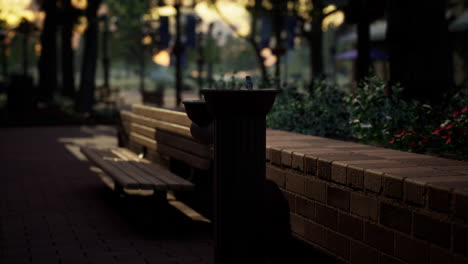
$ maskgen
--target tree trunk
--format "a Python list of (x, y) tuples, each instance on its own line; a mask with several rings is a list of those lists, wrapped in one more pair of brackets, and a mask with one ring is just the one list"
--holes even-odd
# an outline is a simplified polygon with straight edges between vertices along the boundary
[(410, 99), (417, 99), (435, 104), (439, 104), (443, 102), (444, 94), (453, 83), (453, 76), (451, 70), (451, 60), (448, 39), (448, 29), (447, 22), (445, 18), (446, 1), (434, 0), (415, 0), (411, 1), (397, 0), (387, 0), (388, 21), (387, 38), (389, 45), (390, 77), (392, 83), (401, 83), (405, 89), (405, 96)]
[(63, 4), (62, 21), (61, 41), (62, 67), (62, 95), (66, 96), (70, 98), (75, 98), (76, 92), (75, 93), (74, 72), (74, 53), (72, 47), (72, 40), (73, 28), (75, 20), (74, 11), (72, 6), (70, 0), (65, 0)]
[(313, 80), (318, 78), (322, 78), (324, 70), (323, 61), (323, 52), (322, 54), (323, 46), (323, 42), (322, 23), (324, 18), (323, 11), (324, 6), (321, 0), (313, 0), (313, 8), (312, 15), (313, 17), (312, 22), (311, 31), (308, 35), (308, 40), (310, 52), (310, 79), (309, 90), (312, 94), (314, 89), (313, 84)]
[(264, 63), (264, 59), (261, 55), (261, 51), (259, 46), (255, 41), (254, 39), (250, 38), (249, 41), (251, 44), (255, 52), (256, 56), (261, 72), (263, 85), (266, 87), (268, 87), (270, 86), (270, 82), (268, 74), (267, 69)]
[(52, 101), (53, 93), (56, 89), (57, 85), (57, 72), (56, 59), (57, 59), (56, 50), (57, 10), (55, 0), (43, 0), (42, 8), (46, 15), (43, 30), (40, 38), (42, 49), (38, 64), (39, 70), (39, 100), (49, 103)]
[(356, 69), (355, 73), (356, 73), (355, 79), (358, 83), (368, 76), (371, 65), (370, 50), (370, 19), (366, 14), (362, 14), (357, 26), (358, 30), (357, 31), (358, 40), (357, 41), (357, 47), (358, 55), (356, 63)]
[(1, 57), (2, 61), (1, 63), (3, 79), (5, 82), (8, 78), (8, 67), (7, 46), (4, 39), (1, 39)]
[(84, 36), (85, 40), (83, 56), (83, 61), (81, 71), (80, 89), (78, 99), (78, 111), (82, 113), (88, 113), (92, 112), (94, 101), (94, 95), (98, 48), (98, 25), (97, 10), (101, 2), (101, 0), (88, 1), (88, 6), (85, 12), (88, 22), (88, 26)]

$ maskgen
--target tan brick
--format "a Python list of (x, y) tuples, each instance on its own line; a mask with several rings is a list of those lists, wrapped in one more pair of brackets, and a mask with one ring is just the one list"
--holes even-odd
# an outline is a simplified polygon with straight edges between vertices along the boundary
[(409, 263), (428, 263), (429, 259), (429, 243), (420, 241), (415, 239), (413, 239), (407, 236), (396, 234), (395, 237), (395, 256)]
[(386, 229), (381, 226), (370, 223), (365, 223), (364, 240), (366, 244), (376, 248), (388, 254), (393, 255), (394, 251), (394, 232), (390, 231)]
[(382, 177), (383, 173), (377, 171), (371, 170), (365, 170), (364, 173), (364, 188), (375, 193), (381, 193), (382, 191)]
[(292, 168), (300, 171), (304, 171), (304, 154), (293, 152), (292, 157)]
[(271, 159), (271, 148), (268, 146), (266, 146), (266, 150), (265, 154), (266, 154), (265, 158), (268, 163)]
[(406, 178), (404, 181), (404, 198), (405, 202), (412, 205), (423, 206), (425, 205), (426, 197), (426, 188), (424, 183), (420, 182), (417, 178), (415, 179)]
[(282, 192), (283, 196), (288, 203), (289, 208), (290, 212), (296, 212), (296, 195), (283, 189)]
[(276, 167), (272, 166), (268, 166), (266, 169), (267, 174), (266, 172), (267, 179), (268, 179), (274, 182), (280, 187), (284, 187), (285, 185), (286, 178), (285, 177), (285, 172), (282, 170)]
[(441, 212), (445, 213), (449, 213), (451, 212), (452, 202), (452, 193), (450, 188), (442, 187), (438, 186), (435, 184), (428, 184), (428, 193), (429, 205), (430, 209)]
[(281, 155), (281, 163), (282, 165), (287, 167), (291, 167), (292, 161), (292, 151), (284, 150), (282, 150)]
[(407, 263), (400, 260), (392, 256), (385, 254), (381, 254), (380, 259), (380, 264), (407, 264)]
[(327, 239), (326, 248), (330, 250), (332, 252), (344, 259), (347, 260), (349, 259), (350, 249), (350, 240), (344, 236), (338, 233), (328, 230), (327, 231)]
[(327, 227), (332, 229), (337, 230), (338, 224), (338, 211), (330, 207), (316, 203), (316, 213), (315, 218), (316, 216), (316, 222)]
[(327, 194), (327, 184), (318, 180), (312, 179), (306, 179), (305, 184), (305, 196), (314, 200), (319, 201), (326, 204), (327, 200), (326, 196)]
[(455, 195), (455, 213), (457, 217), (462, 218), (466, 220), (468, 220), (468, 209), (467, 211), (468, 205), (468, 194), (466, 193), (457, 192)]
[(317, 161), (317, 176), (322, 179), (327, 180), (331, 180), (331, 161), (325, 159), (319, 158)]
[(296, 213), (302, 216), (311, 220), (314, 220), (315, 218), (315, 202), (311, 200), (298, 196), (296, 198)]
[(410, 210), (397, 206), (391, 204), (386, 202), (380, 202), (380, 223), (385, 226), (389, 227), (405, 233), (409, 234), (411, 233), (412, 213)]
[(468, 264), (468, 257), (467, 257), (460, 255), (454, 255), (453, 259), (453, 263), (456, 264)]
[(468, 256), (468, 227), (455, 224), (453, 233), (454, 239), (454, 251), (463, 255)]
[(305, 185), (306, 177), (303, 176), (292, 172), (287, 172), (286, 175), (286, 182), (285, 186), (286, 190), (287, 190), (294, 193), (302, 195), (305, 195)]
[(367, 264), (374, 264), (379, 262), (379, 255), (378, 251), (373, 248), (357, 242), (351, 241), (350, 248), (350, 262), (352, 263)]
[(332, 161), (331, 173), (331, 177), (332, 181), (342, 184), (346, 185), (346, 169), (347, 165), (339, 162), (334, 161), (333, 163)]
[(338, 224), (339, 232), (343, 234), (353, 238), (357, 240), (363, 240), (364, 226), (364, 221), (356, 217), (354, 217), (346, 213), (339, 213), (338, 222)]
[(363, 189), (364, 187), (364, 172), (362, 168), (360, 168), (353, 166), (349, 165), (347, 168), (346, 173), (347, 185), (348, 185), (354, 188)]
[(403, 182), (404, 178), (402, 177), (392, 175), (388, 174), (384, 174), (383, 179), (383, 194), (386, 196), (393, 198), (399, 199), (401, 200), (403, 196)]
[(310, 242), (314, 243), (321, 246), (322, 247), (326, 247), (327, 235), (326, 229), (322, 226), (311, 221), (306, 220), (305, 223), (305, 239)]
[(308, 174), (313, 176), (317, 176), (317, 158), (312, 156), (306, 155), (304, 157), (304, 172)]
[(453, 262), (453, 257), (449, 250), (433, 245), (431, 245), (430, 248), (430, 256), (429, 263), (432, 264), (438, 264), (442, 263), (447, 264), (452, 264)]
[(305, 235), (305, 220), (301, 217), (295, 214), (291, 213), (290, 215), (291, 231), (296, 234), (302, 237), (306, 236)]
[(271, 148), (270, 149), (270, 154), (271, 162), (276, 165), (281, 166), (281, 149), (273, 147)]
[(446, 248), (450, 248), (451, 229), (450, 224), (430, 216), (414, 212), (413, 232), (414, 236), (421, 239), (431, 242)]
[(350, 205), (350, 192), (346, 190), (339, 188), (334, 187), (329, 185), (328, 187), (327, 194), (327, 204), (333, 207), (341, 209), (345, 211), (349, 211)]
[(351, 204), (350, 209), (352, 213), (365, 218), (375, 221), (377, 221), (378, 217), (379, 209), (379, 201), (376, 199), (363, 195), (358, 194), (353, 192), (351, 192)]

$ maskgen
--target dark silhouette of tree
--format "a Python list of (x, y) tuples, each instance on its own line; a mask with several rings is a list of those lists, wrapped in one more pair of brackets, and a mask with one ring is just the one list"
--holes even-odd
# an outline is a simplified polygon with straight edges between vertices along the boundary
[(78, 95), (78, 99), (77, 110), (82, 113), (88, 113), (92, 112), (94, 101), (95, 80), (97, 64), (98, 46), (98, 22), (97, 11), (102, 1), (103, 0), (96, 0), (92, 1), (89, 1), (85, 13), (88, 22), (88, 26), (84, 35), (85, 40), (84, 45), (83, 59), (82, 63), (80, 81), (80, 87)]
[(44, 25), (40, 39), (42, 48), (39, 60), (39, 99), (47, 103), (51, 103), (53, 94), (57, 87), (57, 68), (56, 61), (57, 57), (56, 52), (57, 47), (56, 42), (56, 36), (58, 17), (56, 0), (41, 0), (41, 8), (45, 13)]
[(358, 55), (355, 66), (356, 67), (355, 74), (355, 80), (358, 82), (362, 80), (366, 77), (368, 77), (371, 67), (371, 56), (370, 58), (371, 45), (370, 26), (372, 21), (384, 17), (385, 4), (383, 1), (361, 0), (351, 0), (345, 9), (346, 16), (346, 20), (348, 23), (357, 24), (357, 47)]
[(387, 0), (387, 19), (388, 23), (387, 36), (389, 47), (390, 75), (392, 83), (401, 83), (405, 89), (406, 98), (418, 99), (436, 104), (442, 103), (445, 94), (452, 84), (451, 59), (449, 44), (448, 25), (445, 17), (446, 1), (442, 0), (414, 0), (410, 1), (400, 0)]
[[(252, 7), (248, 8), (248, 10), (251, 14), (252, 18), (251, 23), (251, 33), (247, 36), (243, 36), (238, 34), (236, 26), (229, 22), (229, 18), (224, 15), (223, 13), (218, 10), (218, 13), (225, 23), (232, 29), (234, 33), (236, 33), (237, 37), (241, 38), (247, 41), (251, 46), (254, 51), (261, 73), (262, 77), (262, 81), (264, 86), (270, 86), (270, 81), (267, 69), (264, 63), (265, 58), (261, 57), (261, 49), (260, 44), (256, 41), (258, 32), (256, 30), (259, 22), (259, 18), (267, 12), (262, 5), (262, 0), (254, 0), (254, 3)], [(213, 0), (213, 6), (217, 9), (216, 5), (215, 5)]]
[(61, 48), (62, 80), (62, 95), (72, 98), (75, 98), (76, 93), (75, 89), (74, 66), (74, 52), (72, 48), (72, 42), (73, 28), (76, 22), (79, 12), (71, 4), (71, 0), (62, 0), (61, 20), (62, 24), (61, 33)]
[[(295, 1), (296, 11), (300, 19), (302, 36), (306, 39), (309, 46), (310, 54), (309, 58), (311, 82), (310, 81), (309, 88), (310, 92), (313, 92), (313, 78), (322, 78), (324, 73), (323, 43), (323, 36), (322, 25), (325, 18), (341, 10), (343, 1), (321, 0), (309, 0), (304, 3), (308, 8), (307, 15), (305, 18), (303, 14), (299, 14), (298, 7), (298, 0)], [(327, 12), (326, 7), (331, 4), (336, 4), (337, 9)]]

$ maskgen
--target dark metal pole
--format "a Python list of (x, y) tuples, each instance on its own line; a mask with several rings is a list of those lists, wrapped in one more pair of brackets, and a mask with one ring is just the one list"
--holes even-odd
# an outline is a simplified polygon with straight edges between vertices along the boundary
[(142, 44), (141, 50), (140, 63), (140, 93), (143, 93), (145, 90), (145, 53), (146, 46)]
[(3, 80), (7, 80), (8, 76), (8, 63), (6, 39), (7, 35), (6, 31), (5, 33), (0, 33), (2, 36), (0, 40), (1, 42), (1, 55), (2, 63), (1, 61), (2, 70)]
[(110, 87), (109, 80), (110, 61), (109, 54), (109, 19), (108, 15), (104, 15), (103, 17), (104, 25), (102, 50), (103, 56), (102, 61), (103, 65), (104, 81), (104, 85), (105, 89)]
[(23, 50), (23, 74), (24, 76), (28, 75), (29, 59), (28, 48), (29, 26), (26, 21), (24, 26), (25, 26), (23, 34), (23, 44), (22, 42)]
[(203, 88), (203, 78), (202, 74), (204, 63), (203, 44), (202, 45), (203, 39), (203, 34), (199, 32), (198, 37), (197, 43), (198, 53), (197, 63), (198, 69), (198, 80), (197, 78), (199, 88), (198, 95), (199, 93), (199, 98), (201, 98), (201, 91)]
[(176, 106), (180, 106), (182, 100), (181, 98), (181, 94), (183, 85), (182, 74), (182, 62), (181, 57), (183, 53), (183, 49), (181, 41), (181, 32), (180, 9), (180, 0), (177, 0), (175, 5), (176, 13), (176, 37), (174, 50), (176, 61), (176, 70), (175, 74), (176, 90)]

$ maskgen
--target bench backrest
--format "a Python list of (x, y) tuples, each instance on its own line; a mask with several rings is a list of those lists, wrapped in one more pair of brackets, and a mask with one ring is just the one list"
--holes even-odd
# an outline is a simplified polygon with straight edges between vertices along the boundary
[(166, 161), (170, 159), (181, 161), (192, 167), (199, 169), (206, 170), (210, 168), (212, 158), (210, 147), (198, 142), (191, 136), (190, 129), (191, 122), (185, 113), (171, 110), (141, 105), (132, 105), (132, 112), (123, 110), (121, 112), (121, 118), (122, 128), (128, 136), (128, 147), (138, 154), (143, 153), (150, 159), (160, 161)]

